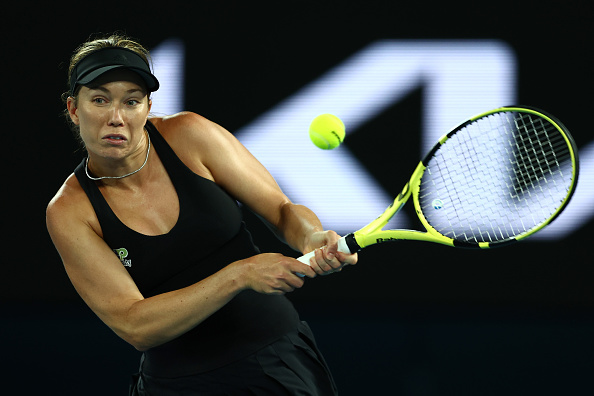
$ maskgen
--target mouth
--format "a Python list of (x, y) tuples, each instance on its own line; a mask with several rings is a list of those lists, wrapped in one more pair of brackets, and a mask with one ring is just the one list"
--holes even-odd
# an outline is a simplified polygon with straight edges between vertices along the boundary
[(126, 141), (127, 141), (126, 137), (122, 135), (116, 134), (112, 134), (105, 136), (102, 138), (103, 140), (118, 144), (118, 143), (122, 143)]

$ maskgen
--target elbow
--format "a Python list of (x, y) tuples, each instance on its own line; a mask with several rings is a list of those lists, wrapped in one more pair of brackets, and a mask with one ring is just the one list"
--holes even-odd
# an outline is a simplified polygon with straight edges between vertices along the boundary
[(144, 352), (150, 349), (151, 347), (148, 346), (143, 344), (132, 344), (133, 347), (137, 350), (141, 352)]
[(141, 304), (135, 303), (130, 306), (125, 315), (120, 315), (116, 321), (112, 321), (109, 327), (122, 339), (139, 351), (143, 352), (156, 346), (160, 345), (159, 338), (158, 328), (155, 327), (153, 322), (139, 311)]
[(124, 335), (123, 333), (118, 335), (137, 350), (141, 352), (144, 352), (156, 346), (149, 338), (140, 334), (128, 334)]
[(141, 326), (134, 326), (130, 328), (123, 328), (113, 329), (116, 334), (122, 339), (139, 351), (142, 352), (159, 345), (159, 344), (155, 342), (155, 337), (153, 337), (146, 331), (141, 328)]

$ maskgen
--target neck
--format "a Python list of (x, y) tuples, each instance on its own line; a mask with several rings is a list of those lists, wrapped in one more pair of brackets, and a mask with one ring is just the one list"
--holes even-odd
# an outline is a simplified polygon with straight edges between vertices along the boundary
[[(116, 167), (118, 166), (112, 168), (113, 175), (105, 175), (99, 176), (94, 172), (90, 169), (89, 160), (90, 156), (86, 158), (85, 169), (86, 173), (89, 178), (96, 181), (100, 180), (111, 179), (122, 179), (133, 175), (137, 173), (143, 169), (147, 163), (149, 157), (151, 145), (150, 137), (147, 131), (145, 130), (147, 138), (147, 144), (146, 155), (145, 155), (142, 163), (137, 167)], [(134, 170), (124, 170), (132, 168)]]

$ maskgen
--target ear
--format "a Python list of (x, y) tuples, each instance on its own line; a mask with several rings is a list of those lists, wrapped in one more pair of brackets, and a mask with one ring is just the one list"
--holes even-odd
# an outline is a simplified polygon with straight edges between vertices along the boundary
[(66, 105), (67, 105), (68, 114), (75, 125), (79, 125), (79, 119), (77, 113), (76, 101), (75, 98), (70, 96), (71, 97), (68, 97)]

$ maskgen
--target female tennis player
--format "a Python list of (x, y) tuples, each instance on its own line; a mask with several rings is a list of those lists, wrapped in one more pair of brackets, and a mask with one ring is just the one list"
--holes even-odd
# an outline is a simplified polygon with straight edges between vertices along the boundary
[[(149, 54), (140, 44), (126, 37), (114, 35), (85, 42), (72, 56), (69, 71), (70, 90), (65, 95), (67, 114), (88, 154), (47, 207), (47, 227), (73, 285), (86, 303), (116, 334), (143, 353), (139, 373), (133, 377), (130, 395), (170, 395), (189, 394), (212, 395), (329, 395), (337, 393), (334, 382), (309, 329), (284, 294), (304, 285), (302, 274), (309, 278), (339, 270), (346, 264), (356, 264), (357, 256), (337, 252), (338, 234), (324, 229), (311, 209), (290, 202), (263, 166), (224, 128), (190, 111), (166, 117), (150, 117), (151, 95), (160, 85), (149, 67)], [(237, 202), (242, 202), (273, 226), (286, 243), (301, 253), (317, 250), (310, 266), (280, 254), (259, 252), (244, 225)]]

